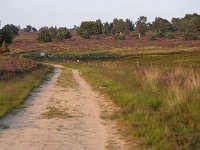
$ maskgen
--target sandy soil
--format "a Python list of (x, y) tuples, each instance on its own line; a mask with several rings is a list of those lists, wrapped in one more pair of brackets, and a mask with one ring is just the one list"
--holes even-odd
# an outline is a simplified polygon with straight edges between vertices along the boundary
[[(23, 108), (19, 110), (15, 110), (4, 118), (0, 120), (1, 127), (0, 132), (0, 149), (3, 150), (85, 150), (94, 150), (115, 149), (113, 150), (128, 149), (128, 144), (122, 136), (120, 135), (115, 122), (109, 119), (106, 119), (102, 116), (112, 113), (113, 109), (109, 102), (99, 93), (93, 90), (79, 74), (77, 70), (73, 70), (73, 77), (78, 86), (71, 88), (67, 88), (59, 87), (57, 83), (58, 78), (62, 71), (62, 68), (56, 67), (53, 74), (47, 81), (31, 94), (25, 103)], [(3, 130), (2, 126), (9, 127)]]

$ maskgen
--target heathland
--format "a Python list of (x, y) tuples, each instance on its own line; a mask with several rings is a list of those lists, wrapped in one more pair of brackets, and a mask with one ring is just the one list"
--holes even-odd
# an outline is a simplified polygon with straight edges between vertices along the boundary
[(107, 37), (102, 39), (82, 39), (75, 36), (72, 39), (60, 41), (53, 41), (50, 43), (43, 43), (36, 40), (38, 33), (20, 33), (20, 36), (14, 39), (13, 44), (9, 46), (11, 55), (16, 56), (32, 58), (41, 61), (52, 61), (56, 63), (61, 63), (67, 67), (79, 69), (84, 77), (94, 86), (116, 103), (121, 109), (120, 113), (115, 115), (114, 118), (121, 119), (121, 126), (126, 128), (127, 135), (140, 138), (143, 146), (144, 143), (156, 149), (163, 149), (164, 144), (166, 149), (196, 149), (199, 147), (200, 133), (199, 129), (200, 122), (199, 118), (200, 110), (199, 92), (200, 88), (200, 72), (199, 68), (200, 56), (200, 40), (191, 41), (179, 39), (161, 39), (154, 41), (150, 41), (145, 38), (140, 39), (130, 36), (126, 41), (117, 41), (111, 37)]
[[(119, 112), (105, 119), (113, 119), (118, 121), (120, 127), (126, 135), (134, 139), (139, 139), (142, 148), (163, 149), (170, 150), (177, 149), (188, 150), (199, 149), (200, 145), (200, 60), (200, 41), (198, 37), (199, 31), (194, 34), (194, 31), (185, 32), (192, 28), (185, 21), (192, 16), (188, 15), (182, 21), (174, 19), (181, 22), (178, 23), (187, 29), (179, 27), (181, 32), (172, 33), (175, 29), (168, 28), (169, 23), (157, 17), (157, 23), (162, 22), (166, 23), (165, 29), (170, 31), (160, 30), (145, 36), (140, 35), (139, 29), (128, 33), (119, 33), (112, 35), (94, 35), (78, 29), (68, 30), (64, 28), (57, 31), (56, 38), (51, 39), (48, 27), (44, 29), (45, 41), (43, 39), (42, 30), (39, 32), (19, 32), (19, 36), (15, 37), (11, 45), (9, 45), (9, 52), (4, 52), (0, 58), (0, 116), (3, 116), (13, 108), (19, 107), (30, 91), (39, 84), (51, 68), (42, 64), (43, 62), (60, 64), (67, 68), (78, 69), (83, 77), (97, 90), (98, 90), (110, 100), (111, 100), (120, 108)], [(89, 22), (89, 26), (93, 26), (96, 22)], [(63, 31), (66, 36), (62, 38)], [(195, 17), (199, 15), (193, 14)], [(50, 30), (58, 30), (54, 28)], [(61, 80), (64, 80), (64, 75)], [(121, 22), (120, 20), (114, 20)]]

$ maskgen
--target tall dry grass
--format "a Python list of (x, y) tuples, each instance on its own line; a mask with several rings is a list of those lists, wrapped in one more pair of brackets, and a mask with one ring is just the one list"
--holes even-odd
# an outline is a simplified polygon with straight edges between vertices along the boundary
[(153, 65), (145, 64), (138, 64), (134, 61), (126, 61), (124, 62), (95, 62), (84, 64), (79, 67), (86, 79), (92, 83), (96, 87), (103, 90), (110, 96), (113, 101), (121, 107), (121, 115), (131, 127), (128, 132), (137, 137), (144, 138), (147, 144), (152, 146), (155, 149), (197, 149), (200, 145), (200, 72), (200, 68), (192, 65), (190, 66), (182, 64), (171, 64), (163, 65), (151, 64)]

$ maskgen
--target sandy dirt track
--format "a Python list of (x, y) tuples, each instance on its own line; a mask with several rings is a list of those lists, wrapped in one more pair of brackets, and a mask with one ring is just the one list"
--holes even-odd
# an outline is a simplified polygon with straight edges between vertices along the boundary
[(15, 110), (4, 118), (0, 120), (0, 124), (8, 127), (8, 129), (0, 129), (0, 149), (3, 150), (103, 150), (105, 149), (124, 150), (128, 149), (126, 145), (128, 145), (118, 132), (116, 125), (114, 122), (108, 119), (103, 119), (102, 114), (112, 109), (102, 95), (92, 89), (83, 78), (82, 78), (77, 70), (72, 70), (74, 80), (78, 83), (78, 86), (71, 88), (64, 88), (57, 85), (57, 80), (63, 69), (59, 67), (56, 67), (51, 77), (46, 81), (36, 90), (32, 93), (24, 104), (24, 108), (20, 110)]

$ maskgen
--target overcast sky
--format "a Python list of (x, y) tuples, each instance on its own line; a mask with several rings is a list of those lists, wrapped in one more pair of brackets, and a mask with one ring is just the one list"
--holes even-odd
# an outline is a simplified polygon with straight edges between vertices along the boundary
[(152, 21), (156, 17), (162, 17), (171, 20), (172, 17), (183, 17), (187, 13), (196, 13), (200, 14), (200, 0), (1, 0), (0, 17), (3, 27), (5, 24), (9, 24), (20, 25), (22, 28), (29, 24), (33, 26), (38, 28), (44, 26), (56, 26), (60, 27), (65, 26), (69, 28), (73, 27), (75, 25), (80, 25), (81, 21), (84, 21), (100, 19), (104, 22), (107, 21), (111, 21), (115, 18), (122, 18), (124, 19), (129, 18), (135, 22), (139, 16), (143, 15), (148, 17), (148, 21)]

